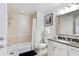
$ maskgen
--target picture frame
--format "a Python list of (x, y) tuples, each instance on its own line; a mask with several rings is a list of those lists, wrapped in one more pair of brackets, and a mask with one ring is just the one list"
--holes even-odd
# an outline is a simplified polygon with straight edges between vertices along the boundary
[(53, 25), (53, 13), (49, 13), (51, 14), (46, 15), (44, 19), (45, 26), (49, 26)]

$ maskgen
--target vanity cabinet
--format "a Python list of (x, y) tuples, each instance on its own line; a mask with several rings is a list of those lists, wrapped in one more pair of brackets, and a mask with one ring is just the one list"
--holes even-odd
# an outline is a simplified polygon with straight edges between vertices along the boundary
[(79, 48), (74, 47), (60, 43), (52, 41), (48, 41), (48, 55), (51, 56), (79, 56)]
[(48, 44), (48, 55), (53, 56), (67, 56), (68, 55), (67, 52), (67, 46), (63, 44), (51, 41), (49, 41)]

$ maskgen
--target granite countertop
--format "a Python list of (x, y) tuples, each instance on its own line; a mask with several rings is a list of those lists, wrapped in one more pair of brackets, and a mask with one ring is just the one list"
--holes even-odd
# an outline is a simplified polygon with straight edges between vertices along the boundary
[(48, 39), (48, 40), (56, 42), (67, 45), (74, 47), (79, 48), (79, 43), (70, 42), (62, 40), (54, 39), (55, 40), (51, 39)]

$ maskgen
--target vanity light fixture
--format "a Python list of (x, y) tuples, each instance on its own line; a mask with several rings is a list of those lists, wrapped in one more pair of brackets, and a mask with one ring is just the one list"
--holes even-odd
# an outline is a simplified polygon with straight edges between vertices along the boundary
[(66, 13), (74, 11), (78, 9), (79, 9), (79, 3), (70, 3), (72, 4), (67, 4), (66, 7), (65, 6), (62, 10), (61, 8), (58, 14), (63, 15), (61, 14), (66, 14)]

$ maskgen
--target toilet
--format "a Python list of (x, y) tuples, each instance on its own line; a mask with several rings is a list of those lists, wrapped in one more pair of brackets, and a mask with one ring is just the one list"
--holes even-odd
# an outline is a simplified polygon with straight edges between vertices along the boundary
[(47, 39), (44, 39), (44, 42), (40, 42), (38, 45), (38, 50), (39, 48), (38, 55), (40, 56), (48, 54), (47, 53)]

